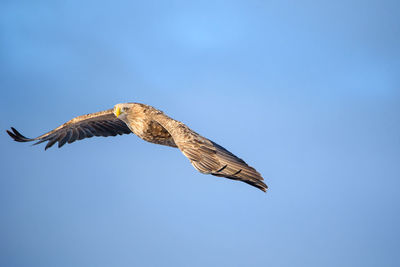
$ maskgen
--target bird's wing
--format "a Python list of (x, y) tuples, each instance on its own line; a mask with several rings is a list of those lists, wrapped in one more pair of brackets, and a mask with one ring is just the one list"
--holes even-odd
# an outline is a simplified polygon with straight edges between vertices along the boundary
[(17, 142), (22, 142), (37, 141), (34, 145), (49, 141), (44, 149), (47, 149), (53, 145), (58, 141), (58, 147), (62, 147), (65, 143), (71, 143), (75, 141), (96, 136), (101, 136), (105, 137), (109, 136), (113, 136), (132, 133), (131, 131), (125, 123), (113, 114), (113, 109), (103, 111), (84, 115), (74, 118), (53, 130), (38, 137), (34, 138), (27, 138), (18, 132), (15, 128), (11, 127), (12, 132), (7, 129), (7, 133)]
[(161, 125), (169, 131), (176, 144), (185, 156), (190, 160), (192, 165), (200, 172), (206, 174), (211, 174), (216, 176), (225, 177), (230, 179), (242, 181), (258, 188), (265, 192), (269, 188), (263, 181), (263, 177), (254, 168), (250, 166), (244, 161), (233, 154), (221, 146), (195, 132), (185, 125), (166, 116), (163, 118), (164, 114), (160, 114), (155, 118)]

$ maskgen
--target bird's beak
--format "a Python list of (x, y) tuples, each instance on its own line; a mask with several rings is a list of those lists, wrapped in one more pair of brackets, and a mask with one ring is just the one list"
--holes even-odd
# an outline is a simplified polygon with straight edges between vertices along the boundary
[(119, 107), (117, 107), (115, 113), (116, 117), (120, 117), (119, 116), (121, 113), (121, 111)]

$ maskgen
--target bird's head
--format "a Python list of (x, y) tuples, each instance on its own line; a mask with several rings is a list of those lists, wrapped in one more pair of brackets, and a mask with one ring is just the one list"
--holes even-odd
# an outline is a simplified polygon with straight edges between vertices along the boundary
[(132, 106), (132, 103), (123, 103), (121, 104), (116, 104), (114, 107), (113, 112), (116, 117), (122, 120), (125, 120), (127, 115), (127, 114)]

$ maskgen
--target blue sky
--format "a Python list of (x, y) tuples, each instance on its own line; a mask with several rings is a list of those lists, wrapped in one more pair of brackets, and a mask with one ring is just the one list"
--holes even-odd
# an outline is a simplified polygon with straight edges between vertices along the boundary
[[(73, 1), (1, 1), (0, 7), (0, 125), (2, 130), (0, 161), (2, 172), (0, 180), (0, 266), (333, 266), (399, 266), (400, 228), (399, 191), (400, 183), (400, 9), (398, 1), (126, 1), (107, 2)], [(271, 190), (266, 194), (245, 184), (198, 173), (178, 150), (147, 143), (132, 135), (112, 138), (92, 138), (44, 152), (43, 147), (14, 143), (4, 131), (12, 125), (31, 138), (54, 128), (75, 116), (107, 109), (120, 102), (140, 102), (155, 106), (244, 159), (262, 174)]]

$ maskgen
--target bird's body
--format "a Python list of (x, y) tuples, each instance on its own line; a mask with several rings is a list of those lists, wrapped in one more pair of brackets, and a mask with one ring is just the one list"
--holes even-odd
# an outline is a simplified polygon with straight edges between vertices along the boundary
[(127, 125), (133, 133), (142, 139), (149, 142), (157, 144), (170, 146), (173, 147), (177, 147), (169, 131), (162, 126), (154, 118), (156, 115), (161, 114), (165, 116), (162, 112), (150, 106), (143, 104), (135, 103), (130, 109), (131, 113), (127, 114), (126, 119), (122, 116), (121, 118)]
[(112, 136), (133, 133), (142, 139), (149, 142), (162, 145), (179, 148), (186, 157), (188, 157), (194, 167), (202, 173), (243, 181), (264, 191), (268, 188), (264, 182), (260, 174), (253, 168), (249, 166), (241, 159), (237, 157), (223, 147), (200, 135), (192, 130), (182, 122), (172, 119), (159, 110), (148, 105), (137, 103), (127, 103), (123, 104), (117, 104), (113, 109), (85, 115), (77, 117), (51, 131), (36, 138), (31, 139), (25, 137), (12, 127), (12, 132), (6, 131), (17, 142), (37, 141), (35, 145), (47, 141), (46, 149), (58, 142), (58, 146), (60, 147), (67, 143), (71, 143), (75, 141), (96, 136)]

